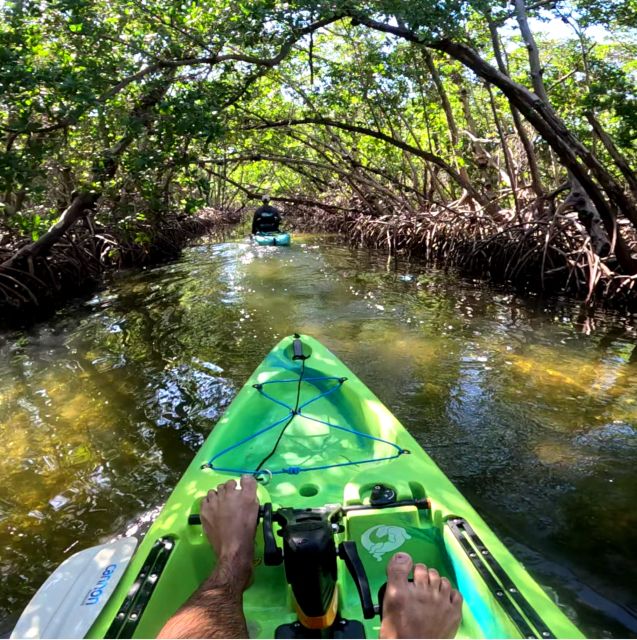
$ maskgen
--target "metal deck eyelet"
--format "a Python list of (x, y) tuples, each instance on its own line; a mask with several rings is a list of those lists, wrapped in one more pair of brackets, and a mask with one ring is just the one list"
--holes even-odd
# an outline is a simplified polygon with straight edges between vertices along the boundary
[(253, 474), (256, 480), (264, 486), (268, 484), (272, 479), (273, 475), (271, 471), (267, 469), (263, 469), (258, 471)]

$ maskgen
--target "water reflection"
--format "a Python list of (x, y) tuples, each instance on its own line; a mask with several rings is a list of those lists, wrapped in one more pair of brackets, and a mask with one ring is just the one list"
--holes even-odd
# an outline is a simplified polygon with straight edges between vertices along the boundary
[(0, 612), (6, 627), (50, 570), (72, 551), (143, 526), (166, 497), (198, 447), (247, 376), (279, 338), (295, 331), (310, 333), (326, 343), (387, 403), (543, 584), (552, 589), (589, 636), (637, 635), (637, 562), (634, 551), (637, 540), (637, 413), (636, 336), (632, 324), (608, 313), (582, 318), (579, 309), (559, 300), (549, 305), (533, 297), (521, 300), (503, 292), (407, 264), (387, 263), (386, 258), (327, 244), (323, 239), (308, 237), (290, 248), (254, 247), (245, 243), (205, 244), (189, 250), (179, 262), (146, 271), (118, 275), (109, 288), (34, 329), (0, 335), (0, 433), (7, 453), (0, 459)]

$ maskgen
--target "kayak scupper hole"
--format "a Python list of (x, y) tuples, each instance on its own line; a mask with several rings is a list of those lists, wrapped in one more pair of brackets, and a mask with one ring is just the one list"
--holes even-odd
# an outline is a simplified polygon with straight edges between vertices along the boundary
[(319, 491), (319, 487), (314, 484), (303, 484), (299, 489), (299, 494), (304, 497), (309, 497), (317, 495)]

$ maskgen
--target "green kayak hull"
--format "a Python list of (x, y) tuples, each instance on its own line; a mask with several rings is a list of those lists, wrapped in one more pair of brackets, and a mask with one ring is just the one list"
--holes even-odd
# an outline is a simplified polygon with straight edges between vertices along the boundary
[[(272, 503), (274, 510), (283, 507), (311, 508), (337, 503), (346, 508), (359, 507), (349, 512), (337, 539), (355, 541), (374, 599), (385, 582), (386, 563), (399, 549), (447, 576), (464, 597), (462, 622), (457, 637), (546, 637), (575, 638), (583, 635), (507, 549), (409, 433), (369, 389), (325, 347), (310, 337), (300, 336), (304, 359), (295, 359), (295, 338), (285, 338), (270, 352), (243, 387), (202, 446), (141, 543), (117, 587), (86, 637), (155, 637), (166, 621), (193, 593), (214, 568), (215, 560), (200, 525), (192, 523), (208, 490), (246, 470), (253, 470), (274, 450), (261, 469), (258, 497), (261, 504)], [(273, 638), (279, 626), (295, 623), (297, 616), (283, 566), (265, 566), (262, 522), (257, 529), (254, 581), (244, 595), (244, 609), (251, 637)], [(342, 559), (336, 560), (339, 616), (363, 624), (366, 637), (378, 637), (380, 618), (363, 619), (360, 597)], [(391, 489), (402, 506), (371, 507), (370, 494), (379, 483)], [(289, 406), (301, 409), (289, 421)]]
[(260, 233), (252, 235), (256, 244), (262, 246), (289, 246), (291, 242), (291, 237), (289, 233)]

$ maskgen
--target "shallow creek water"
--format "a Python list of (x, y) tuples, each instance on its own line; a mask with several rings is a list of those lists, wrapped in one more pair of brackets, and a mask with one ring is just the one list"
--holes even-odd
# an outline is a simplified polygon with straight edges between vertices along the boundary
[(180, 261), (145, 271), (124, 273), (90, 300), (79, 301), (33, 329), (0, 333), (0, 578), (0, 630), (6, 635), (23, 606), (52, 569), (72, 552), (142, 527), (167, 497), (196, 450), (252, 370), (280, 338), (297, 330), (318, 337), (384, 401), (480, 512), (496, 532), (589, 637), (637, 637), (637, 335), (629, 318), (601, 312), (585, 321), (574, 303), (523, 298), (419, 266), (340, 246), (325, 238), (301, 235), (292, 247), (255, 247), (245, 242), (205, 243), (187, 250)]

